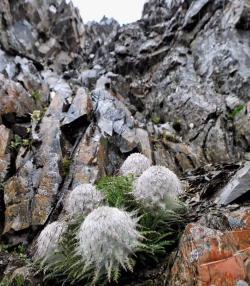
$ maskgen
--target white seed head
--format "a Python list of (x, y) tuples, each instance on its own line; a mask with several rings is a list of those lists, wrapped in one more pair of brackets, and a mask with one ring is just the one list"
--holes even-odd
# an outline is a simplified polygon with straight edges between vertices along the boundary
[(129, 264), (129, 256), (134, 253), (139, 244), (141, 237), (140, 233), (136, 229), (138, 219), (129, 213), (125, 211), (115, 208), (104, 206), (96, 209), (87, 216), (85, 220), (81, 225), (78, 237), (79, 237), (79, 252), (87, 266), (94, 266), (98, 272), (102, 270), (107, 271), (109, 278), (112, 270), (117, 270), (120, 265), (126, 269)]
[(143, 173), (137, 180), (134, 185), (133, 194), (136, 200), (140, 201), (143, 205), (149, 208), (154, 209), (160, 209), (164, 210), (173, 208), (177, 207), (178, 195), (182, 190), (180, 181), (176, 175), (172, 171), (165, 167), (161, 166), (152, 166)]
[(66, 211), (69, 215), (82, 214), (86, 215), (90, 213), (90, 212), (101, 205), (104, 200), (104, 196), (103, 195), (100, 191), (96, 190), (95, 186), (94, 186), (90, 184), (82, 184), (77, 186), (74, 190), (70, 192), (65, 201), (64, 207)]
[(64, 233), (67, 229), (67, 224), (64, 222), (60, 222), (56, 221), (48, 225), (43, 229), (38, 238), (36, 244), (36, 250), (35, 257), (34, 255), (35, 260), (41, 259), (45, 259), (51, 256), (56, 249)]
[(139, 153), (135, 153), (133, 154), (132, 154), (125, 160), (120, 169), (120, 174), (124, 176), (126, 176), (130, 174), (137, 176), (139, 176), (152, 165), (151, 164), (150, 160), (144, 155)]

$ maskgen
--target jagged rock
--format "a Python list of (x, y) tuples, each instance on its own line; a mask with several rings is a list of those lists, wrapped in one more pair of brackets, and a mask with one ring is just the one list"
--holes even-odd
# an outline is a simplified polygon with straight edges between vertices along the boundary
[(205, 7), (209, 2), (211, 0), (194, 0), (191, 5), (186, 14), (184, 22), (183, 28), (186, 28), (194, 23), (195, 20), (194, 20), (196, 17), (196, 22), (198, 16)]
[(169, 168), (173, 171), (179, 173), (180, 171), (183, 172), (196, 168), (200, 166), (202, 162), (198, 155), (188, 146), (182, 143), (177, 143), (166, 140), (165, 139), (164, 144), (164, 145), (159, 142), (158, 142), (154, 145), (155, 147), (154, 156), (156, 164), (165, 166)]
[(107, 162), (107, 152), (106, 141), (103, 137), (98, 127), (92, 124), (88, 128), (85, 134), (80, 141), (74, 156), (71, 169), (72, 178), (71, 187), (74, 188), (79, 184), (90, 183), (94, 183), (101, 177), (106, 175), (105, 169)]
[(92, 110), (92, 102), (90, 96), (89, 96), (84, 88), (79, 88), (77, 91), (76, 95), (73, 100), (68, 111), (67, 112), (61, 126), (64, 132), (70, 131), (69, 129), (71, 129), (71, 133), (72, 133), (72, 128), (80, 124), (84, 124), (84, 121), (88, 121), (90, 114)]
[(6, 51), (12, 50), (19, 54), (21, 54), (38, 62), (47, 62), (52, 60), (56, 60), (54, 66), (60, 70), (64, 64), (67, 65), (77, 58), (84, 44), (84, 27), (80, 16), (78, 10), (74, 8), (72, 2), (62, 1), (43, 1), (41, 2), (36, 0), (31, 2), (15, 1), (16, 2), (7, 1), (1, 2), (0, 10), (4, 12), (1, 14), (0, 39), (1, 44)]
[(217, 197), (215, 201), (219, 204), (226, 205), (232, 202), (243, 195), (244, 194), (249, 191), (250, 185), (249, 186), (250, 174), (250, 162), (246, 162), (243, 167), (239, 170), (237, 172), (231, 179), (225, 187), (218, 192)]
[(62, 118), (62, 113), (65, 101), (71, 94), (70, 92), (66, 93), (58, 86), (56, 93), (45, 115), (42, 120), (38, 136), (42, 143), (38, 150), (36, 157), (38, 184), (32, 203), (32, 224), (37, 225), (42, 225), (45, 223), (53, 208), (59, 187), (62, 179), (61, 178), (60, 169), (59, 165), (62, 160), (62, 154), (60, 138), (61, 133), (60, 128), (60, 121)]
[(35, 110), (36, 106), (34, 101), (29, 93), (24, 89), (20, 83), (17, 83), (13, 81), (9, 80), (2, 75), (0, 73), (0, 87), (1, 85), (0, 92), (0, 116), (6, 116), (9, 114), (14, 114), (19, 117), (26, 116), (27, 116)]
[(133, 150), (137, 145), (136, 135), (134, 127), (134, 122), (132, 116), (126, 106), (113, 95), (111, 93), (108, 89), (107, 85), (109, 88), (110, 82), (109, 78), (101, 77), (98, 81), (92, 98), (94, 107), (94, 112), (97, 119), (97, 123), (101, 131), (104, 136), (116, 136), (116, 145), (120, 147), (121, 152), (125, 153)]

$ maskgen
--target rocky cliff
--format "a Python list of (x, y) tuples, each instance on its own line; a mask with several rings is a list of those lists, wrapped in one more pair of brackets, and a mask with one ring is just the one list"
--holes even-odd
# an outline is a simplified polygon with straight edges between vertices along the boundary
[[(68, 191), (82, 183), (94, 183), (104, 176), (115, 174), (126, 157), (133, 152), (142, 152), (156, 164), (166, 166), (182, 177), (187, 189), (186, 200), (191, 206), (194, 216), (189, 219), (195, 221), (207, 212), (209, 216), (213, 207), (220, 213), (231, 212), (230, 204), (247, 192), (250, 188), (249, 170), (250, 150), (250, 0), (150, 0), (145, 3), (141, 19), (134, 23), (121, 26), (113, 19), (104, 18), (100, 23), (92, 22), (84, 24), (77, 10), (70, 1), (62, 0), (25, 1), (21, 0), (1, 0), (0, 5), (0, 184), (1, 188), (0, 207), (2, 238), (4, 243), (14, 247), (21, 243), (29, 245), (45, 224), (54, 220), (60, 213), (63, 200)], [(197, 285), (186, 275), (185, 281), (176, 274), (176, 267), (170, 285)], [(0, 268), (1, 275), (10, 268), (10, 261), (5, 261)], [(232, 256), (232, 254), (204, 261), (209, 262)], [(237, 274), (237, 279), (249, 281), (246, 276)], [(214, 206), (214, 202), (225, 205), (224, 209)], [(250, 240), (241, 249), (250, 248)], [(240, 204), (248, 199), (246, 194)], [(240, 266), (245, 274), (245, 266)]]

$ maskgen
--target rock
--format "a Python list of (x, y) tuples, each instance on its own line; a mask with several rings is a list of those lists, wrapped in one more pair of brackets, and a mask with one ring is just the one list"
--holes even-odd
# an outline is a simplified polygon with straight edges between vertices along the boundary
[(139, 128), (137, 128), (136, 131), (136, 136), (138, 139), (139, 143), (139, 147), (142, 153), (152, 162), (152, 151), (150, 142), (149, 138), (148, 133), (146, 130)]
[(183, 29), (184, 28), (186, 28), (194, 24), (195, 22), (195, 18), (197, 18), (197, 17), (209, 2), (211, 0), (194, 0), (196, 1), (192, 1), (192, 3), (186, 14), (184, 21)]
[(92, 111), (92, 102), (90, 97), (87, 93), (84, 88), (79, 88), (77, 91), (76, 95), (73, 100), (61, 124), (61, 128), (63, 133), (67, 136), (68, 140), (71, 141), (76, 137), (77, 132), (77, 128), (81, 128), (88, 125), (89, 123), (90, 115)]
[[(41, 63), (48, 62), (52, 59), (56, 60), (54, 67), (60, 70), (63, 64), (68, 64), (74, 60), (83, 47), (84, 43), (84, 27), (78, 11), (73, 6), (72, 2), (62, 1), (41, 2), (37, 1), (31, 2), (27, 2), (17, 1), (13, 4), (10, 0), (2, 3), (0, 8), (3, 12), (1, 18), (4, 24), (0, 25), (1, 44), (5, 50), (11, 50), (16, 52)], [(63, 55), (64, 62), (67, 57), (68, 61), (59, 64), (60, 59)]]
[(180, 243), (178, 253), (171, 271), (171, 277), (169, 285), (209, 285), (221, 285), (226, 277), (227, 285), (236, 285), (240, 280), (249, 281), (248, 268), (248, 261), (250, 257), (249, 249), (250, 245), (249, 235), (250, 231), (248, 227), (243, 230), (225, 231), (216, 230), (197, 224), (189, 224), (185, 230)]
[(225, 98), (226, 102), (226, 106), (231, 110), (235, 110), (233, 109), (235, 108), (241, 104), (241, 103), (238, 97), (234, 96), (229, 96)]
[(0, 125), (0, 157), (4, 156), (7, 152), (8, 150), (8, 146), (10, 142), (11, 132), (11, 130), (10, 130), (3, 125)]
[[(187, 191), (181, 197), (189, 204), (190, 210), (187, 214), (187, 219), (194, 223), (187, 226), (181, 242), (178, 257), (172, 270), (171, 285), (220, 285), (225, 282), (229, 285), (249, 283), (249, 214), (241, 205), (249, 205), (245, 195), (248, 190), (248, 163), (238, 163), (249, 158), (250, 132), (249, 118), (250, 110), (249, 92), (250, 88), (249, 0), (226, 1), (216, 0), (150, 0), (145, 3), (141, 20), (121, 26), (113, 19), (103, 18), (100, 23), (92, 22), (83, 25), (79, 12), (68, 0), (31, 1), (5, 0), (0, 2), (0, 188), (4, 188), (0, 201), (0, 212), (5, 242), (13, 246), (21, 242), (30, 243), (38, 228), (42, 228), (47, 221), (51, 222), (60, 216), (62, 200), (69, 190), (83, 183), (95, 183), (102, 177), (116, 174), (119, 167), (130, 153), (141, 152), (156, 164), (165, 166), (180, 175)], [(10, 147), (12, 134), (20, 136), (27, 144), (14, 149)], [(229, 204), (239, 198), (236, 206), (218, 206), (213, 202), (216, 197), (219, 204)], [(154, 285), (162, 284), (156, 279), (150, 280)], [(23, 265), (9, 269), (13, 271)]]
[(249, 186), (250, 166), (250, 162), (246, 162), (242, 168), (236, 172), (236, 173), (228, 183), (225, 187), (218, 191), (217, 195), (216, 196), (215, 202), (222, 205), (226, 205), (229, 204), (239, 198), (249, 190)]
[[(19, 117), (27, 116), (31, 113), (36, 109), (36, 107), (35, 103), (30, 94), (23, 88), (21, 84), (7, 79), (2, 75), (0, 73), (0, 87), (1, 85), (0, 92), (0, 116), (6, 116), (10, 114), (14, 114)], [(15, 122), (10, 121), (10, 124)]]
[(10, 142), (11, 136), (11, 130), (7, 129), (4, 125), (0, 125), (0, 182), (2, 182), (2, 181), (6, 176), (10, 162), (10, 156), (8, 148)]
[(74, 189), (77, 185), (87, 183), (94, 183), (100, 178), (106, 174), (105, 168), (107, 163), (106, 141), (101, 134), (97, 126), (91, 125), (87, 129), (85, 134), (80, 141), (74, 156), (70, 173), (72, 174), (72, 181), (71, 185)]
[(102, 132), (103, 136), (116, 136), (116, 145), (120, 147), (121, 152), (125, 153), (133, 150), (137, 145), (136, 136), (134, 126), (134, 122), (132, 116), (124, 104), (115, 97), (110, 92), (107, 88), (107, 84), (110, 84), (110, 80), (104, 77), (99, 79), (97, 83), (97, 87), (93, 94), (92, 98), (94, 107), (94, 112), (97, 119), (97, 123)]

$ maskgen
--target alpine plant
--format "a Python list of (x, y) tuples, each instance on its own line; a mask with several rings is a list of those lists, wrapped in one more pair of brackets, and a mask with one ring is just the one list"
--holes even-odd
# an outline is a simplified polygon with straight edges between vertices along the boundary
[(35, 260), (47, 260), (51, 257), (52, 257), (54, 253), (57, 249), (60, 242), (63, 236), (67, 229), (67, 223), (63, 222), (56, 221), (52, 223), (47, 225), (41, 232), (36, 242), (36, 251), (34, 257)]
[(135, 153), (128, 156), (128, 157), (124, 162), (120, 168), (120, 175), (125, 176), (131, 175), (138, 176), (139, 176), (146, 170), (151, 166), (151, 161), (144, 155), (139, 153)]
[(64, 208), (67, 214), (71, 216), (76, 215), (87, 215), (93, 210), (98, 207), (102, 204), (104, 200), (104, 196), (103, 195), (100, 191), (96, 190), (96, 187), (90, 184), (83, 184), (79, 185), (74, 189), (69, 194), (66, 198), (64, 205)]
[(143, 173), (135, 182), (133, 191), (133, 195), (137, 201), (147, 208), (151, 209), (164, 211), (167, 210), (173, 210), (179, 207), (179, 203), (178, 196), (182, 191), (181, 183), (177, 176), (173, 172), (167, 168), (162, 166), (153, 166), (144, 171)]
[(121, 267), (125, 270), (133, 270), (134, 261), (133, 260), (133, 255), (140, 246), (143, 238), (137, 229), (137, 225), (138, 219), (133, 215), (117, 208), (103, 206), (96, 209), (88, 215), (80, 227), (78, 238), (79, 242), (78, 253), (81, 257), (86, 271), (89, 269), (95, 269), (95, 272), (93, 281), (97, 281), (101, 277), (105, 275), (108, 279), (108, 281), (117, 281), (119, 277), (119, 271)]

